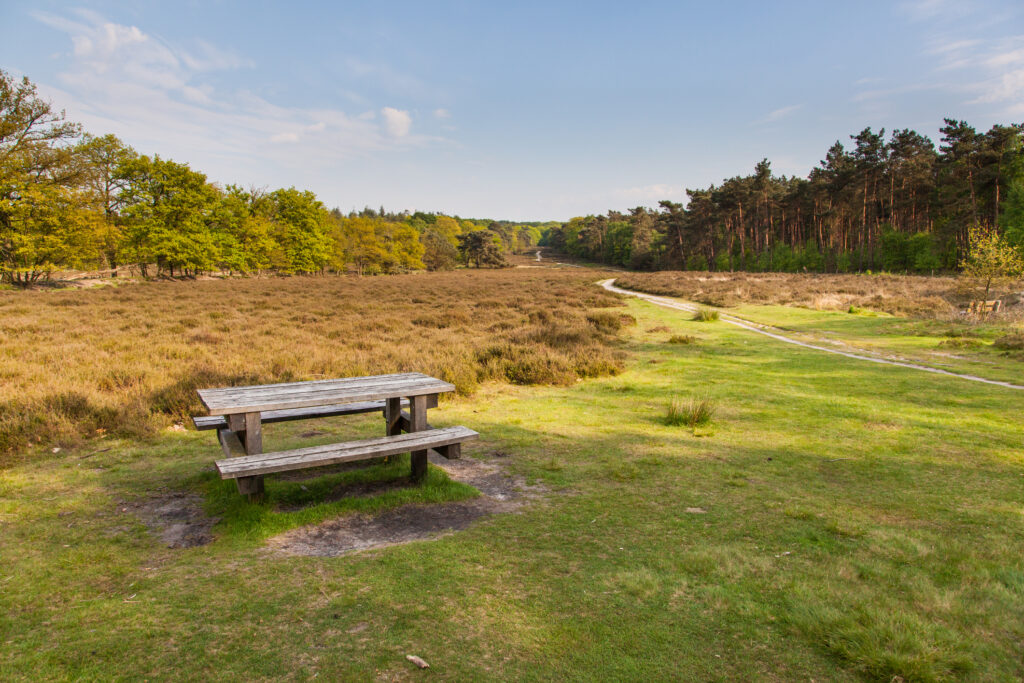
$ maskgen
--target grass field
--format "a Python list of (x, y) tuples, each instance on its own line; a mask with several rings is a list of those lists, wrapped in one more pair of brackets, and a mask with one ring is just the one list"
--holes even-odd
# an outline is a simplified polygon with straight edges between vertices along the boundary
[[(623, 371), (552, 386), (522, 386), (486, 377), (472, 396), (457, 397), (430, 414), (434, 425), (465, 424), (483, 436), (465, 455), (503, 468), (547, 492), (511, 513), (494, 515), (445, 537), (333, 557), (291, 557), (266, 548), (267, 538), (305, 524), (339, 516), (472, 499), (477, 493), (433, 467), (424, 489), (387, 488), (362, 498), (333, 501), (324, 492), (340, 485), (403, 478), (403, 462), (335, 474), (317, 483), (268, 480), (268, 503), (248, 506), (208, 469), (217, 451), (211, 434), (163, 429), (144, 442), (115, 436), (72, 443), (57, 454), (37, 445), (0, 471), (0, 669), (8, 679), (161, 679), (410, 680), (429, 676), (446, 680), (1018, 680), (1024, 677), (1024, 577), (1019, 552), (1024, 543), (1024, 393), (818, 353), (769, 340), (719, 322), (698, 322), (633, 299), (606, 311), (618, 320), (625, 311), (638, 321), (620, 330)], [(208, 546), (167, 549), (134, 514), (139, 502), (172, 491), (192, 491), (218, 521)], [(528, 305), (545, 290), (565, 289), (578, 298), (561, 302), (584, 321), (590, 290), (582, 285), (607, 276), (573, 268), (562, 272), (532, 271), (503, 287)], [(319, 420), (315, 440), (380, 431), (379, 418)], [(670, 425), (670, 405), (689, 405), (691, 399), (709, 399), (714, 409), (710, 424)], [(309, 442), (310, 422), (268, 426), (267, 449)], [(334, 308), (318, 280), (304, 280), (307, 290), (290, 292), (293, 309), (307, 296), (325, 311)], [(440, 299), (420, 305), (421, 314), (474, 303), (469, 294), (458, 303)], [(166, 317), (197, 318), (195, 301)], [(422, 672), (404, 660), (414, 653), (432, 665)], [(472, 276), (438, 276), (438, 286)], [(433, 363), (430, 345), (420, 362)]]

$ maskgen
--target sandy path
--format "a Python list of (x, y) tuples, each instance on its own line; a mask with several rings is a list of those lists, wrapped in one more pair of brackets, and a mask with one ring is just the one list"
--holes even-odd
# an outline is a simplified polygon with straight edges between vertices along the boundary
[[(819, 351), (874, 363), (897, 366), (942, 375), (1014, 389), (1023, 390), (1024, 386), (1002, 381), (988, 379), (972, 375), (962, 374), (919, 364), (864, 355), (811, 344), (788, 337), (771, 328), (759, 325), (720, 313), (721, 320), (729, 324), (787, 343)], [(679, 302), (667, 298), (621, 288), (614, 286), (614, 279), (607, 279), (598, 284), (610, 291), (636, 297), (659, 306), (693, 313), (698, 310), (698, 306)]]

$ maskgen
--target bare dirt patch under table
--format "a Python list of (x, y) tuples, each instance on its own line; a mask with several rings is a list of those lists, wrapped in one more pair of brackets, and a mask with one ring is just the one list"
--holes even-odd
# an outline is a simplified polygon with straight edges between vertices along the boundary
[(171, 548), (188, 548), (209, 544), (213, 539), (212, 529), (220, 518), (207, 516), (203, 509), (203, 498), (197, 494), (184, 492), (166, 492), (146, 500), (124, 504), (124, 509), (137, 515), (150, 531), (159, 537), (161, 541)]
[[(477, 488), (483, 495), (472, 500), (432, 505), (408, 505), (376, 515), (348, 515), (311, 526), (292, 530), (270, 539), (267, 544), (271, 550), (291, 555), (336, 556), (354, 551), (434, 538), (444, 534), (465, 529), (478, 519), (492, 514), (512, 512), (529, 500), (539, 498), (547, 490), (540, 486), (528, 485), (521, 477), (511, 476), (500, 462), (500, 454), (494, 454), (486, 460), (467, 458), (449, 461), (431, 456), (432, 463), (446, 470), (451, 477)], [(404, 486), (406, 482), (393, 482), (391, 487)]]

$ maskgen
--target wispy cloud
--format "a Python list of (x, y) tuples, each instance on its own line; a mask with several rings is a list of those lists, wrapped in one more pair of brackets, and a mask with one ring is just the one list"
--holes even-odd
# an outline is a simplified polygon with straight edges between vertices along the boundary
[(1007, 106), (1003, 113), (1017, 115), (1024, 109), (1024, 34), (986, 40), (963, 40), (933, 47), (930, 51), (941, 59), (940, 68), (948, 72), (965, 72), (974, 75), (963, 89), (972, 96), (966, 104), (999, 104)]
[(802, 103), (779, 108), (772, 111), (759, 122), (768, 123), (778, 121), (785, 118), (803, 107)]
[(921, 54), (933, 67), (922, 71), (917, 83), (886, 88), (861, 80), (854, 85), (875, 87), (861, 90), (852, 96), (852, 101), (860, 104), (868, 111), (879, 113), (891, 108), (893, 100), (901, 96), (930, 91), (951, 95), (965, 105), (989, 105), (985, 111), (993, 117), (1018, 116), (1024, 111), (1024, 35), (1007, 34), (1006, 28), (1012, 29), (1019, 16), (1007, 9), (987, 8), (979, 4), (954, 0), (912, 0), (898, 5), (903, 12), (918, 23), (926, 36)]
[[(53, 84), (39, 83), (40, 90), (90, 131), (98, 134), (113, 132), (148, 153), (156, 153), (234, 173), (255, 166), (327, 167), (345, 158), (386, 150), (425, 144), (433, 139), (411, 134), (413, 122), (410, 112), (391, 107), (380, 108), (378, 117), (373, 109), (350, 113), (338, 109), (282, 106), (246, 90), (216, 88), (208, 74), (250, 68), (256, 64), (228, 49), (198, 41), (188, 47), (172, 44), (135, 26), (113, 23), (92, 12), (79, 10), (66, 17), (37, 11), (35, 19), (69, 36), (71, 50), (63, 55), (68, 65)], [(230, 176), (217, 179), (232, 181)]]

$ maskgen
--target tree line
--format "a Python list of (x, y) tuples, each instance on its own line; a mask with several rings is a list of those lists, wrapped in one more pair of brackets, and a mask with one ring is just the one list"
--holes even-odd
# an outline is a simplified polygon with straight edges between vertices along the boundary
[(505, 255), (538, 244), (544, 224), (470, 219), (431, 213), (396, 213), (371, 209), (347, 213), (329, 209), (311, 192), (293, 188), (271, 190), (216, 184), (184, 163), (138, 153), (113, 135), (89, 135), (40, 97), (27, 77), (18, 81), (0, 69), (0, 280), (25, 286), (62, 269), (111, 269), (132, 264), (145, 276), (188, 276), (213, 271), (244, 274), (267, 272), (286, 274), (354, 271), (360, 274), (392, 273), (420, 269), (444, 270), (462, 263), (479, 267), (505, 266)]
[(733, 177), (706, 189), (687, 189), (687, 205), (663, 200), (656, 209), (637, 207), (626, 212), (610, 211), (605, 215), (578, 217), (546, 232), (541, 243), (585, 259), (637, 269), (659, 269), (842, 272), (877, 270), (919, 273), (958, 269), (968, 251), (972, 233), (995, 234), (1020, 250), (1024, 247), (1024, 124), (996, 125), (982, 134), (963, 120), (944, 119), (938, 150), (928, 137), (908, 129), (893, 131), (886, 140), (885, 131), (866, 128), (852, 137), (849, 147), (837, 141), (806, 178), (774, 176), (767, 158), (758, 163), (750, 175)]

